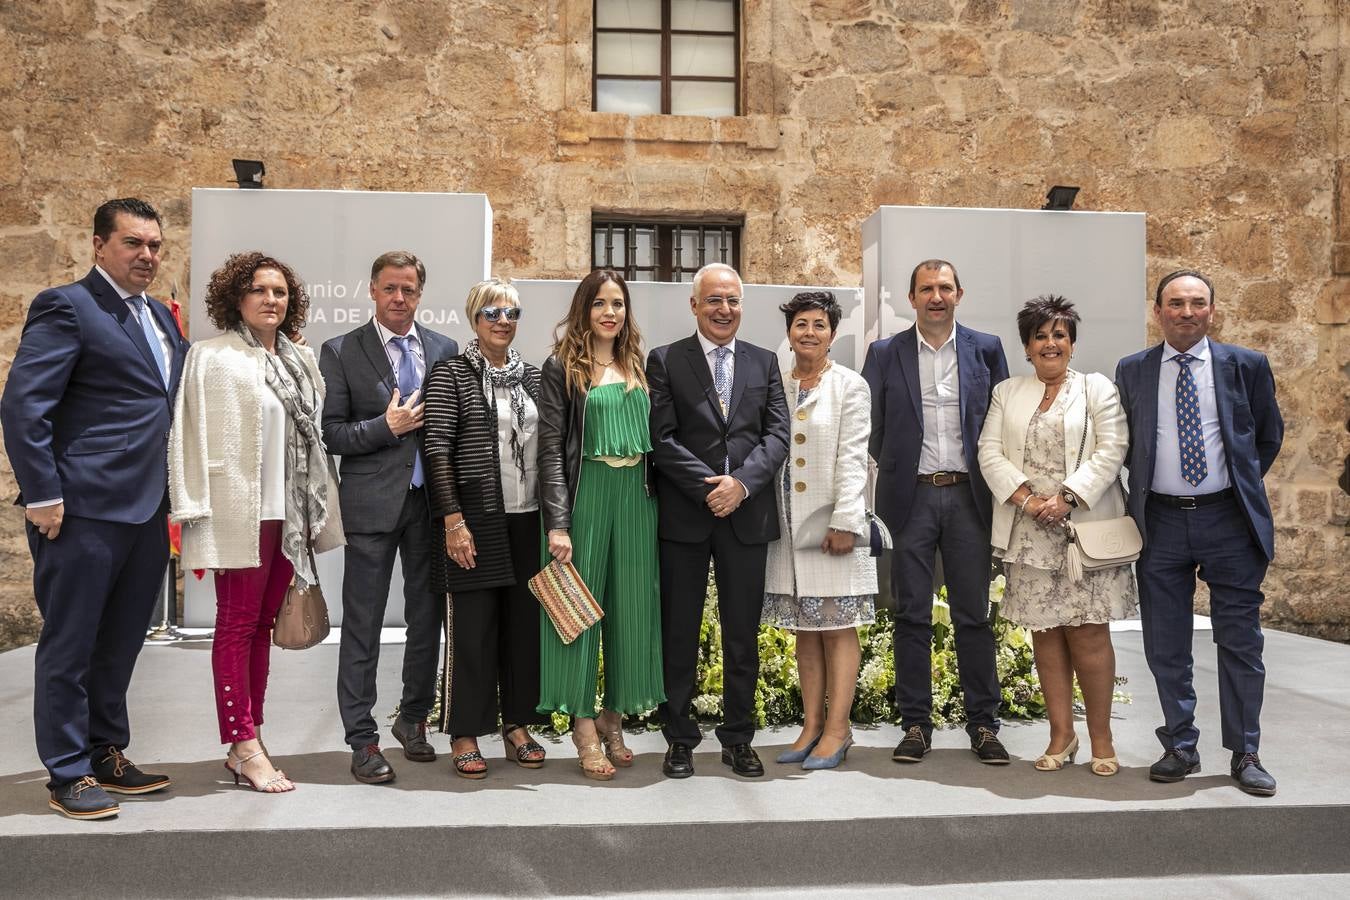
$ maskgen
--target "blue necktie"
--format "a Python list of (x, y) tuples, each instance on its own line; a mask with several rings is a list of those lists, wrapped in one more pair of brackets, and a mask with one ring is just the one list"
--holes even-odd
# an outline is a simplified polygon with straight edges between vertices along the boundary
[(169, 384), (169, 375), (161, 341), (151, 322), (151, 314), (146, 306), (146, 299), (142, 296), (138, 295), (129, 298), (135, 307), (137, 318), (149, 347), (152, 357), (156, 363), (166, 390)]
[[(714, 386), (718, 396), (724, 418), (728, 417), (731, 387), (731, 382), (727, 368), (727, 360), (730, 354), (729, 348), (724, 346), (715, 347)], [(729, 456), (724, 462), (724, 474), (729, 474)]]
[(1195, 487), (1207, 477), (1207, 466), (1196, 383), (1188, 365), (1197, 359), (1189, 354), (1179, 354), (1175, 358), (1180, 366), (1176, 384), (1176, 407), (1181, 473), (1184, 480)]
[[(403, 403), (406, 403), (411, 394), (419, 388), (412, 348), (412, 335), (401, 337), (394, 336), (391, 341), (397, 345), (401, 352), (397, 375), (397, 384)], [(423, 486), (423, 464), (419, 449), (415, 453), (411, 486), (417, 488)]]

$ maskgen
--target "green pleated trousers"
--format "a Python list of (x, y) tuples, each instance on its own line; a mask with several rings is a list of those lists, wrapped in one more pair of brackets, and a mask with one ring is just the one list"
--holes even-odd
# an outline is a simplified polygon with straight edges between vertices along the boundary
[(651, 710), (664, 700), (657, 559), (657, 501), (645, 494), (643, 465), (617, 468), (600, 461), (583, 460), (570, 531), (574, 565), (605, 613), (601, 620), (569, 645), (563, 644), (547, 615), (540, 609), (541, 673), (539, 713), (556, 711), (582, 718), (595, 717), (601, 645), (604, 653), (603, 707), (632, 715)]

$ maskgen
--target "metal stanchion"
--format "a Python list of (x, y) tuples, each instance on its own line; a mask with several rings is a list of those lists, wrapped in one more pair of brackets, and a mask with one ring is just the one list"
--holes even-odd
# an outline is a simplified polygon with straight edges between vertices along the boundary
[(160, 596), (160, 615), (159, 624), (150, 629), (146, 637), (146, 641), (164, 642), (180, 640), (184, 637), (176, 625), (176, 581), (177, 575), (175, 558), (170, 556)]

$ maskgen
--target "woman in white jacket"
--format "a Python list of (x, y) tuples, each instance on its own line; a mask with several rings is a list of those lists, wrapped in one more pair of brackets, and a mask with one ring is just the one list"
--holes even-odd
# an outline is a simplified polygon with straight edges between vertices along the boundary
[(1030, 300), (1018, 314), (1019, 334), (1036, 374), (1010, 378), (995, 387), (979, 443), (979, 463), (995, 501), (991, 533), (995, 554), (1003, 558), (1007, 584), (1000, 615), (1032, 630), (1037, 669), (1046, 701), (1051, 733), (1047, 751), (1034, 762), (1039, 771), (1057, 771), (1074, 758), (1079, 744), (1073, 725), (1073, 681), (1076, 673), (1083, 694), (1092, 752), (1091, 771), (1104, 777), (1119, 770), (1111, 736), (1110, 715), (1115, 669), (1108, 622), (1134, 614), (1138, 595), (1130, 565), (1086, 572), (1079, 583), (1067, 576), (1067, 538), (1061, 525), (1070, 514), (1075, 522), (1109, 519), (1125, 515), (1124, 492), (1118, 481), (1128, 442), (1126, 419), (1114, 384), (1102, 374), (1081, 374), (1069, 368), (1079, 317), (1072, 304), (1057, 295)]
[(780, 480), (780, 538), (768, 547), (763, 623), (796, 631), (796, 652), (804, 712), (803, 731), (791, 747), (777, 758), (778, 763), (800, 763), (804, 769), (834, 768), (842, 761), (852, 743), (850, 716), (861, 656), (857, 627), (875, 622), (876, 566), (871, 556), (864, 494), (867, 477), (867, 449), (870, 432), (870, 391), (862, 376), (829, 360), (828, 353), (842, 312), (830, 292), (803, 292), (780, 307), (786, 318), (788, 339), (794, 355), (793, 364), (782, 372), (786, 398), (794, 407), (790, 450)]
[(237, 784), (242, 777), (256, 790), (272, 794), (293, 790), (295, 785), (269, 761), (259, 737), (269, 665), (270, 631), (293, 578), (301, 586), (316, 583), (311, 554), (344, 544), (334, 470), (321, 437), (323, 383), (311, 349), (291, 342), (304, 321), (308, 302), (302, 285), (288, 266), (259, 252), (234, 254), (212, 276), (207, 289), (207, 314), (223, 335), (191, 345), (176, 403), (169, 447), (171, 520), (182, 523), (182, 558), (186, 569), (215, 569), (217, 612), (212, 654), (214, 689), (221, 741), (229, 746), (225, 764)]

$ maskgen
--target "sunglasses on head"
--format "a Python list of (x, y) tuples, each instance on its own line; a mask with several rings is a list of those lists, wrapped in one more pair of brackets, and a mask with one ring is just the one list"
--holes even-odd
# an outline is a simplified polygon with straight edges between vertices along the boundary
[(521, 316), (521, 311), (520, 307), (514, 306), (506, 306), (502, 307), (494, 306), (486, 306), (480, 309), (479, 314), (487, 321), (491, 323), (496, 323), (503, 317), (509, 322), (515, 322), (519, 320)]

